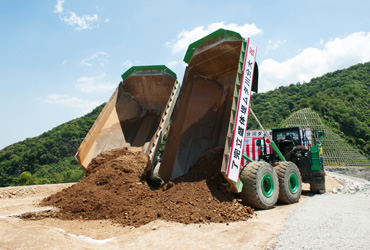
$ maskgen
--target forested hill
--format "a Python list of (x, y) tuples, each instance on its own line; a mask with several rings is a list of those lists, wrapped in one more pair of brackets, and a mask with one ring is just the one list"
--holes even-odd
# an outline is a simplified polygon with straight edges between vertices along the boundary
[[(370, 95), (369, 91), (370, 87), (370, 62), (362, 64), (358, 64), (346, 69), (336, 71), (314, 79), (307, 83), (296, 83), (286, 87), (282, 87), (266, 93), (256, 94), (252, 96), (251, 104), (254, 111), (266, 128), (277, 127), (292, 113), (301, 109), (308, 107), (317, 112), (321, 117), (326, 125), (334, 132), (338, 134), (344, 139), (369, 158), (370, 152)], [(248, 128), (257, 128), (258, 126), (252, 117), (250, 116)]]
[(47, 132), (37, 137), (27, 139), (9, 146), (0, 151), (0, 187), (12, 185), (44, 184), (51, 183), (57, 183), (72, 182), (80, 180), (84, 174), (82, 169), (74, 158), (74, 156), (79, 146), (102, 109), (104, 104), (94, 109), (91, 113), (82, 117), (60, 125)]

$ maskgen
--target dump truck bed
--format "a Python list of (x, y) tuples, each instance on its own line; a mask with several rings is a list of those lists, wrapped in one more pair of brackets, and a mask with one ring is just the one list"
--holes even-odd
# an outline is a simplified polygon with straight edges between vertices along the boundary
[(160, 142), (168, 125), (169, 119), (176, 101), (179, 85), (176, 79), (176, 74), (165, 66), (161, 65), (155, 65), (153, 66), (136, 66), (131, 68), (122, 75), (122, 81), (117, 88), (103, 109), (95, 122), (78, 149), (77, 158), (81, 166), (86, 170), (92, 159), (102, 152), (122, 147), (142, 147), (142, 152), (150, 155), (149, 159), (152, 163)]
[(232, 127), (234, 123), (235, 111), (240, 83), (245, 47), (245, 40), (236, 32), (221, 29), (190, 45), (184, 59), (188, 63), (178, 100), (173, 116), (171, 128), (168, 137), (159, 171), (160, 177), (167, 181), (185, 174), (197, 161), (200, 156), (213, 147), (224, 146), (225, 150), (222, 169), (226, 170), (225, 166), (228, 158), (232, 133)]

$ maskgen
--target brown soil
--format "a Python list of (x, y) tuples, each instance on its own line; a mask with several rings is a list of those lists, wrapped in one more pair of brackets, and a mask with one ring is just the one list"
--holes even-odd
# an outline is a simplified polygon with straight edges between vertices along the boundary
[[(199, 160), (187, 174), (168, 183), (159, 190), (152, 190), (143, 179), (143, 175), (147, 162), (147, 157), (134, 148), (122, 148), (102, 153), (90, 163), (86, 177), (80, 182), (44, 199), (40, 204), (44, 206), (55, 206), (59, 208), (59, 212), (45, 215), (67, 220), (76, 219), (90, 220), (107, 219), (126, 225), (138, 227), (158, 219), (183, 223), (185, 224), (194, 223), (245, 221), (252, 216), (254, 212), (252, 208), (240, 204), (226, 189), (227, 183), (220, 171), (223, 149), (219, 147), (209, 151), (203, 156)], [(28, 218), (33, 217), (25, 214)]]

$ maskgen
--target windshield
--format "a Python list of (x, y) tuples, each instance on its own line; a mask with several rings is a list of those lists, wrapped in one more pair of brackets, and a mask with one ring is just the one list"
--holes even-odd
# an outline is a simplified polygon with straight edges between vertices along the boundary
[(280, 143), (286, 141), (293, 141), (294, 144), (299, 145), (301, 144), (300, 131), (301, 130), (297, 127), (290, 127), (292, 128), (287, 128), (273, 129), (273, 139), (276, 143)]
[(281, 132), (277, 132), (276, 137), (276, 138), (278, 141), (287, 140), (299, 140), (299, 138), (298, 131), (279, 131)]

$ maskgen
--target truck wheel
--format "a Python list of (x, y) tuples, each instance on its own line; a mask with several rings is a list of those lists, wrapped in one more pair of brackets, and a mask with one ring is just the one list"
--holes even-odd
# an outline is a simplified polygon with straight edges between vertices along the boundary
[(294, 203), (299, 201), (301, 195), (302, 185), (301, 175), (299, 170), (297, 166), (292, 162), (280, 162), (275, 168), (278, 176), (279, 182), (279, 193), (278, 202), (288, 204)]
[(266, 162), (262, 161), (252, 162), (248, 164), (242, 169), (241, 173), (240, 178), (243, 184), (242, 192), (241, 197), (244, 203), (258, 209), (269, 209), (273, 207), (276, 203), (278, 198), (279, 191), (278, 178), (276, 173), (274, 169), (271, 165)]

